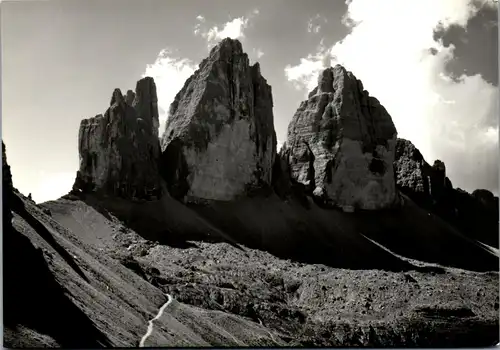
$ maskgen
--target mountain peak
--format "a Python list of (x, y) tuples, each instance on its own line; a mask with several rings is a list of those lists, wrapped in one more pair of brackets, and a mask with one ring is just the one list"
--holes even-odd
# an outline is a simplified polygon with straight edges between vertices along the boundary
[(350, 72), (340, 65), (336, 65), (320, 72), (317, 85), (310, 93), (307, 100), (301, 103), (288, 128), (287, 146), (290, 150), (289, 159), (292, 169), (292, 177), (297, 181), (306, 185), (311, 193), (322, 202), (341, 207), (349, 212), (355, 208), (364, 209), (379, 209), (391, 207), (397, 204), (398, 199), (393, 170), (394, 155), (397, 132), (392, 119), (383, 106), (364, 89), (362, 83)]
[(198, 70), (188, 79), (170, 107), (170, 114), (162, 140), (163, 160), (168, 186), (176, 197), (188, 196), (192, 198), (226, 200), (245, 194), (248, 188), (271, 183), (272, 167), (276, 151), (276, 139), (273, 120), (271, 88), (260, 74), (260, 66), (250, 66), (247, 54), (243, 52), (241, 42), (226, 37), (211, 50), (209, 57), (203, 60)]
[(156, 87), (152, 78), (147, 77), (138, 81), (135, 93), (130, 90), (123, 96), (120, 89), (114, 89), (110, 103), (110, 106), (103, 115), (99, 115), (93, 118), (82, 120), (79, 132), (79, 145), (80, 165), (73, 191), (105, 193), (131, 199), (148, 199), (158, 197), (161, 185), (157, 164), (159, 156), (158, 125), (158, 116)]

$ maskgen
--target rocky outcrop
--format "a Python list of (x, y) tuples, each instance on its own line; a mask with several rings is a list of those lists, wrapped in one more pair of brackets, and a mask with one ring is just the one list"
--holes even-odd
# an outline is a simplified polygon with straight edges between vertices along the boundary
[(291, 176), (291, 168), (288, 162), (290, 154), (290, 150), (285, 147), (282, 147), (275, 159), (272, 176), (272, 188), (275, 194), (277, 194), (283, 201), (296, 200), (305, 208), (309, 208), (310, 204), (307, 196), (308, 192), (305, 185), (294, 180)]
[(289, 150), (283, 149), (277, 153), (273, 167), (272, 182), (272, 186), (276, 194), (281, 198), (285, 198), (292, 193), (292, 188), (293, 182), (291, 178), (291, 173), (290, 166), (287, 161), (289, 154)]
[(441, 207), (444, 211), (450, 204), (451, 192), (453, 188), (451, 181), (446, 175), (446, 168), (445, 163), (440, 160), (435, 160), (432, 166), (427, 163), (420, 152), (411, 141), (403, 139), (397, 139), (396, 146), (396, 157), (394, 163), (397, 187), (416, 202), (421, 205), (427, 208), (432, 205), (434, 208)]
[(3, 224), (3, 232), (6, 232), (11, 226), (12, 214), (10, 206), (10, 196), (12, 196), (13, 189), (12, 178), (10, 167), (7, 162), (6, 151), (5, 145), (2, 140), (2, 196)]
[(490, 191), (482, 189), (476, 190), (471, 194), (459, 188), (454, 189), (451, 181), (446, 175), (446, 164), (440, 160), (435, 160), (432, 166), (427, 163), (417, 148), (409, 140), (398, 139), (396, 146), (396, 158), (394, 164), (398, 189), (408, 196), (417, 203), (452, 224), (466, 235), (490, 245), (498, 247), (499, 242), (498, 237), (499, 210), (498, 197), (494, 196)]
[(387, 208), (397, 204), (398, 200), (394, 176), (393, 165), (397, 132), (390, 116), (376, 98), (370, 97), (360, 81), (350, 72), (340, 65), (322, 71), (319, 77), (318, 85), (309, 95), (308, 100), (302, 102), (289, 125), (286, 146), (290, 151), (289, 162), (293, 179), (306, 185), (315, 197), (325, 203), (341, 207), (346, 211), (351, 211), (356, 208), (370, 210)]
[(412, 142), (404, 139), (397, 139), (396, 146), (396, 154), (394, 164), (397, 188), (409, 196), (418, 204), (426, 206), (430, 204), (430, 166), (424, 159), (422, 155)]
[(197, 71), (188, 79), (170, 107), (169, 116), (162, 139), (162, 173), (167, 182), (170, 194), (177, 198), (219, 200), (230, 200), (246, 193), (253, 188), (270, 185), (276, 149), (276, 138), (273, 121), (271, 88), (261, 74), (259, 63), (250, 66), (247, 54), (243, 53), (241, 42), (227, 38), (223, 40), (211, 50), (209, 57), (202, 61)]
[(158, 165), (160, 154), (160, 148), (158, 136), (158, 125), (159, 127), (156, 87), (152, 78), (146, 77), (137, 82), (135, 94), (130, 89), (124, 97), (119, 89), (115, 89), (111, 97), (110, 106), (104, 115), (99, 115), (93, 118), (82, 120), (79, 131), (79, 144), (80, 166), (73, 189), (78, 192), (97, 192), (132, 199), (154, 199), (161, 196), (161, 186)]
[(488, 190), (484, 189), (478, 189), (473, 191), (471, 195), (480, 203), (484, 206), (485, 210), (492, 215), (497, 217), (497, 222), (499, 215), (499, 198), (492, 193)]

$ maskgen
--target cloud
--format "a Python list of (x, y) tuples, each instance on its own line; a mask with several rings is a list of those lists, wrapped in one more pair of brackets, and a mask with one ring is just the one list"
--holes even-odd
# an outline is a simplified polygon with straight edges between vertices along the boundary
[(218, 26), (214, 26), (208, 29), (204, 30), (201, 29), (201, 23), (204, 23), (204, 21), (197, 24), (194, 31), (195, 35), (198, 35), (206, 39), (209, 44), (212, 44), (217, 41), (223, 39), (227, 37), (234, 39), (240, 39), (245, 37), (244, 32), (248, 24), (248, 19), (243, 16), (234, 19), (224, 24), (220, 30)]
[(194, 30), (194, 34), (197, 35), (201, 34), (201, 24), (205, 23), (205, 17), (201, 15), (198, 15), (196, 18), (196, 19), (198, 22), (195, 26)]
[(258, 58), (256, 59), (260, 59), (263, 55), (264, 56), (265, 53), (259, 48), (258, 49), (254, 48), (252, 50), (253, 54)]
[(286, 78), (296, 85), (309, 90), (316, 85), (317, 76), (323, 67), (340, 63), (353, 72), (372, 96), (377, 97), (390, 113), (396, 125), (400, 137), (410, 139), (421, 151), (428, 162), (438, 158), (446, 162), (449, 175), (454, 184), (469, 190), (483, 186), (496, 191), (498, 187), (498, 90), (479, 75), (469, 76), (465, 75), (452, 79), (446, 76), (446, 64), (454, 58), (454, 45), (445, 47), (441, 41), (435, 42), (433, 35), (436, 28), (447, 29), (451, 24), (465, 27), (469, 18), (477, 13), (479, 6), (491, 6), (493, 1), (441, 0), (415, 0), (411, 1), (391, 0), (378, 1), (370, 0), (347, 0), (348, 8), (343, 23), (351, 28), (351, 33), (330, 48), (319, 47), (317, 51), (302, 59), (298, 65), (285, 67)]
[[(181, 90), (185, 82), (195, 71), (198, 67), (194, 62), (186, 58), (181, 58), (173, 49), (167, 48), (161, 51), (153, 64), (148, 64), (142, 77), (149, 76), (154, 78), (156, 84), (158, 97), (158, 105), (160, 122), (159, 131), (160, 135), (163, 133), (168, 115), (169, 108), (174, 99), (176, 94)], [(197, 22), (194, 28), (194, 34), (207, 40), (209, 48), (222, 39), (228, 37), (235, 39), (241, 39), (245, 37), (244, 31), (248, 26), (250, 19), (259, 14), (259, 9), (254, 9), (249, 15), (235, 18), (223, 25), (220, 30), (216, 25), (210, 28), (206, 25), (207, 19), (201, 14), (196, 17)], [(264, 53), (259, 49), (253, 51), (259, 59)]]
[(328, 48), (325, 47), (322, 40), (318, 46), (316, 52), (307, 56), (306, 58), (301, 58), (299, 64), (295, 66), (287, 65), (285, 68), (285, 74), (287, 79), (294, 84), (295, 88), (299, 90), (306, 89), (306, 91), (312, 90), (317, 84), (317, 79), (320, 72), (331, 64), (331, 55)]
[[(38, 182), (37, 187), (33, 190), (32, 195), (33, 200), (37, 203), (40, 203), (51, 200), (55, 200), (66, 194), (71, 190), (75, 180), (76, 174), (76, 170), (73, 172), (50, 172), (40, 171), (38, 178)], [(28, 195), (28, 192), (23, 194)]]
[(176, 95), (182, 88), (186, 80), (193, 74), (197, 67), (191, 60), (184, 58), (179, 58), (172, 49), (164, 49), (159, 54), (154, 63), (147, 65), (143, 76), (150, 76), (154, 78), (157, 89), (159, 113), (160, 125), (159, 129), (160, 135), (163, 133), (170, 105), (173, 101)]
[(309, 33), (318, 34), (321, 29), (321, 25), (327, 23), (327, 19), (321, 15), (317, 14), (317, 15), (309, 19), (307, 23), (307, 30)]
[(252, 12), (245, 16), (237, 17), (227, 22), (220, 27), (217, 24), (209, 28), (206, 24), (206, 19), (202, 16), (198, 16), (197, 19), (198, 23), (195, 25), (194, 34), (207, 40), (208, 46), (210, 48), (215, 45), (218, 41), (228, 37), (234, 39), (239, 39), (241, 40), (245, 38), (245, 29), (248, 28), (250, 20), (259, 14), (259, 10), (255, 8)]

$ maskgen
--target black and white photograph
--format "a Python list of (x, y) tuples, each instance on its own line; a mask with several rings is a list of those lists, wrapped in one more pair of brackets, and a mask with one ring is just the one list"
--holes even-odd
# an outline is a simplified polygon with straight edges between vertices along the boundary
[(2, 343), (8, 349), (66, 348), (75, 349), (122, 348), (435, 348), (494, 347), (500, 343), (499, 304), (499, 112), (498, 0), (0, 0), (2, 187)]

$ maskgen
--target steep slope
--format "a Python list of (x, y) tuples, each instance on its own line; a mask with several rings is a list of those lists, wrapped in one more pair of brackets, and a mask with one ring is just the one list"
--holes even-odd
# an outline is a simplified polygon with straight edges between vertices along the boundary
[(397, 185), (400, 190), (422, 207), (430, 211), (449, 223), (467, 237), (497, 248), (499, 247), (499, 200), (489, 190), (479, 189), (470, 194), (459, 188), (455, 189), (446, 175), (446, 166), (442, 161), (436, 160), (432, 166), (427, 163), (417, 148), (409, 140), (398, 139), (396, 147), (396, 157), (394, 165), (397, 178)]
[[(9, 190), (9, 175), (3, 177), (4, 209), (14, 212), (11, 226), (9, 220), (4, 221), (3, 237), (4, 241), (4, 347), (34, 347), (57, 346), (73, 348), (118, 347), (137, 347), (141, 338), (146, 332), (148, 321), (156, 315), (159, 307), (167, 301), (165, 294), (127, 266), (127, 260), (122, 256), (113, 257), (103, 253), (105, 249), (82, 242), (75, 234), (58, 223), (43, 210), (14, 189)], [(189, 345), (205, 345), (220, 346), (226, 344), (227, 330), (225, 324), (230, 322), (233, 331), (255, 340), (249, 340), (247, 345), (268, 346), (277, 343), (268, 329), (255, 323), (250, 327), (251, 320), (238, 318), (227, 313), (204, 311), (176, 302), (176, 311), (172, 317), (164, 317), (157, 321), (154, 335), (149, 342), (176, 346)], [(223, 322), (218, 325), (207, 322), (204, 328), (196, 327), (199, 317), (211, 318), (212, 314)], [(3, 175), (9, 174), (4, 152), (3, 157)], [(252, 330), (257, 334), (261, 334), (260, 340), (253, 336)], [(109, 222), (108, 227), (113, 228), (113, 223)]]
[[(366, 238), (371, 239), (401, 256), (418, 260), (477, 271), (494, 271), (498, 269), (498, 257), (472, 240), (466, 237), (440, 218), (417, 206), (407, 196), (398, 210), (345, 214), (340, 211), (322, 208), (306, 197), (306, 204), (292, 197), (285, 201), (274, 194), (259, 194), (252, 197), (230, 202), (216, 201), (185, 205), (169, 197), (145, 203), (134, 203), (120, 199), (102, 198), (88, 195), (84, 198), (66, 199), (44, 203), (55, 219), (90, 244), (105, 245), (113, 244), (113, 237), (120, 234), (121, 230), (133, 230), (145, 239), (173, 246), (189, 246), (191, 241), (222, 242), (264, 250), (281, 257), (299, 260), (310, 263), (322, 263), (333, 267), (355, 269), (381, 269), (396, 271), (412, 269), (412, 265), (396, 257)], [(471, 259), (462, 259), (465, 254)]]
[[(247, 345), (265, 335), (265, 329), (254, 330), (256, 326), (262, 324), (270, 331), (277, 344), (297, 346), (348, 346), (352, 345), (375, 346), (470, 346), (488, 345), (498, 341), (498, 272), (480, 273), (423, 263), (391, 254), (395, 261), (404, 261), (408, 271), (396, 272), (369, 268), (365, 270), (340, 269), (321, 264), (314, 264), (279, 258), (263, 251), (247, 248), (239, 248), (227, 243), (209, 243), (190, 241), (188, 245), (175, 247), (146, 240), (133, 231), (127, 229), (113, 235), (106, 247), (98, 240), (93, 241), (111, 256), (128, 256), (126, 265), (165, 292), (172, 294), (177, 302), (193, 306), (199, 311), (198, 318), (185, 319), (191, 312), (175, 305), (164, 314), (165, 319), (175, 318), (192, 329), (203, 329), (208, 324), (225, 325), (225, 330), (216, 334), (224, 345)], [(75, 208), (63, 214), (61, 208), (77, 207), (82, 211), (86, 204), (76, 201), (72, 204), (62, 201), (45, 203), (56, 218), (66, 216)], [(89, 207), (89, 220), (79, 221), (83, 230), (86, 225), (96, 228), (94, 222), (106, 223), (108, 219)], [(171, 344), (153, 337), (147, 345), (165, 346)], [(221, 321), (219, 315), (227, 313), (244, 319)], [(208, 319), (203, 316), (208, 310), (218, 311)], [(350, 254), (365, 255), (364, 251), (349, 251)], [(219, 213), (233, 214), (226, 209)], [(87, 228), (87, 234), (94, 231)], [(422, 245), (429, 244), (429, 238)]]

